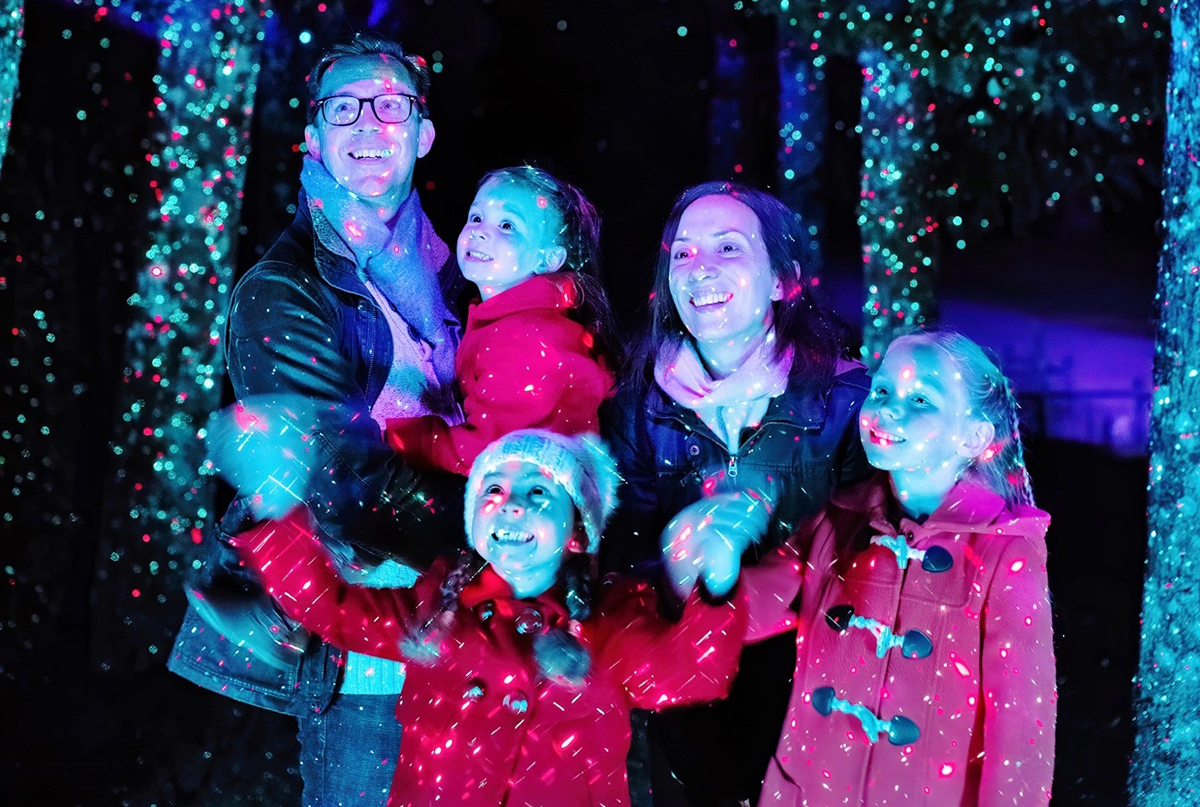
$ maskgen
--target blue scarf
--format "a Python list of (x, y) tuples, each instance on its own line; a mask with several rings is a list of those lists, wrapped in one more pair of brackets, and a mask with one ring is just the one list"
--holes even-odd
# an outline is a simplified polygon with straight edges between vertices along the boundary
[(417, 192), (410, 192), (392, 219), (383, 218), (384, 212), (395, 207), (396, 197), (362, 197), (339, 185), (324, 165), (307, 155), (303, 162), (301, 183), (315, 222), (321, 219), (328, 223), (344, 246), (353, 255), (362, 276), (376, 286), (400, 316), (420, 338), (431, 346), (433, 366), (440, 384), (451, 384), (454, 378), (455, 329), (458, 322), (445, 303), (438, 276), (450, 254), (448, 247), (438, 237), (423, 210)]

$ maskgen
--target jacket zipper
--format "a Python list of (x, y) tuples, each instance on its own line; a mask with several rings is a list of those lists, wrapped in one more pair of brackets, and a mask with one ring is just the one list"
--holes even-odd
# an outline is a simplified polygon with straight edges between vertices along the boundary
[[(697, 429), (678, 414), (674, 412), (663, 413), (665, 418), (676, 422), (688, 430), (700, 435), (714, 444), (721, 450), (728, 453), (727, 472), (730, 479), (736, 479), (739, 472), (740, 446), (737, 452), (729, 452), (728, 448), (714, 435)], [(793, 427), (805, 431), (815, 431), (815, 427), (807, 425), (802, 426), (779, 418), (768, 418), (761, 422), (759, 426), (747, 439), (745, 443), (753, 442), (770, 425), (780, 424)], [(686, 485), (686, 478), (681, 483)]]
[[(368, 349), (367, 360), (367, 380), (368, 388), (365, 392), (370, 395), (374, 380), (373, 378), (375, 366), (376, 342), (374, 336), (376, 320), (376, 316), (373, 312), (371, 315), (371, 326), (372, 334), (371, 343)], [(360, 314), (367, 314), (367, 305), (374, 305), (374, 300), (368, 301), (362, 298), (357, 307)], [(379, 395), (375, 394), (370, 405), (372, 408)], [(382, 394), (382, 384), (378, 393)], [(390, 327), (389, 325), (389, 339), (390, 337)], [(386, 377), (383, 384), (386, 385)]]
[[(671, 412), (667, 417), (683, 426), (690, 431), (706, 439), (728, 454), (727, 473), (731, 479), (736, 479), (739, 472), (740, 447), (737, 452), (729, 452), (728, 448), (714, 435), (706, 433), (695, 428), (681, 417)], [(751, 442), (755, 439), (770, 425), (787, 422), (771, 420), (762, 422), (756, 430), (749, 436), (745, 442)], [(812, 430), (808, 427), (799, 427), (805, 430)]]

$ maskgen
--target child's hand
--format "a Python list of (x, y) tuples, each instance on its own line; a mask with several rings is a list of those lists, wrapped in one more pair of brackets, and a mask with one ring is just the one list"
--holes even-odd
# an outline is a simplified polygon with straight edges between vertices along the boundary
[(768, 527), (770, 508), (765, 499), (753, 493), (735, 492), (721, 494), (695, 502), (682, 510), (668, 525), (661, 538), (668, 580), (678, 595), (687, 598), (698, 579), (702, 577), (709, 592), (717, 597), (726, 594), (736, 582), (740, 569), (740, 558), (747, 548), (761, 539)]
[(212, 467), (250, 501), (254, 516), (259, 519), (281, 518), (296, 505), (305, 502), (311, 469), (308, 460), (308, 437), (316, 427), (309, 403), (295, 395), (281, 398), (251, 398), (215, 413), (207, 424), (205, 439)]

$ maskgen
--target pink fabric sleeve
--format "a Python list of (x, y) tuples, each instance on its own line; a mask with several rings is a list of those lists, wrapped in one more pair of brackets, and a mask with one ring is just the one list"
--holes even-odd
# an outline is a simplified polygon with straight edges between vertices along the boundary
[(437, 566), (412, 589), (376, 589), (348, 584), (336, 570), (327, 552), (313, 533), (307, 509), (298, 506), (282, 519), (270, 522), (238, 536), (235, 542), (244, 561), (259, 572), (265, 587), (288, 615), (335, 646), (373, 656), (401, 661), (400, 642), (417, 622), (422, 600), (436, 601), (441, 576)]
[(656, 593), (650, 584), (622, 581), (613, 585), (621, 587), (604, 596), (602, 637), (598, 643), (595, 662), (623, 684), (633, 706), (653, 710), (682, 704), (712, 701), (727, 695), (737, 669), (745, 626), (746, 605), (739, 591), (719, 604), (705, 602), (695, 591), (688, 599), (681, 620), (672, 622), (659, 614)]
[(1044, 539), (1038, 538), (1014, 537), (1001, 554), (985, 605), (981, 658), (982, 686), (984, 698), (984, 756), (978, 803), (981, 807), (1009, 807), (1014, 804), (1043, 804), (1049, 801), (1053, 774), (1057, 701), (1055, 665)]
[(753, 643), (796, 629), (799, 615), (792, 607), (802, 588), (804, 566), (800, 551), (789, 541), (773, 551), (755, 566), (743, 568), (738, 582), (749, 605), (745, 643)]

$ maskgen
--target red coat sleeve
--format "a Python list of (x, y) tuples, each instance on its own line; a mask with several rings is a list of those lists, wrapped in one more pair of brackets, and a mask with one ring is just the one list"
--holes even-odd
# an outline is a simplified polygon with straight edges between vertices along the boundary
[(605, 584), (614, 587), (602, 597), (601, 611), (603, 635), (596, 651), (596, 664), (623, 684), (633, 706), (656, 710), (675, 705), (715, 700), (726, 697), (737, 669), (745, 626), (745, 604), (738, 590), (722, 604), (705, 603), (695, 592), (689, 597), (681, 621), (671, 622), (658, 613), (656, 592), (649, 584), (630, 580)]
[(1057, 699), (1051, 615), (1048, 593), (1045, 542), (1040, 538), (1014, 537), (1002, 553), (985, 602), (981, 664), (984, 705), (984, 759), (979, 789), (979, 806), (986, 807), (1019, 804), (1045, 804), (1049, 800), (1053, 775)]
[(266, 589), (288, 615), (335, 646), (377, 657), (401, 661), (400, 643), (431, 609), (421, 607), (424, 602), (435, 603), (444, 571), (437, 566), (412, 589), (377, 589), (348, 584), (340, 575), (314, 533), (306, 508), (295, 508), (283, 519), (269, 522), (237, 537), (236, 544), (245, 562), (260, 573)]
[(520, 317), (516, 315), (492, 327), (472, 359), (459, 367), (467, 375), (459, 379), (464, 395), (465, 423), (451, 427), (432, 417), (390, 420), (386, 429), (388, 442), (416, 468), (439, 469), (467, 475), (476, 456), (491, 442), (512, 431), (527, 428), (542, 428), (568, 435), (598, 431), (598, 407), (612, 393), (612, 375), (591, 354), (591, 337), (583, 327), (559, 314)]

